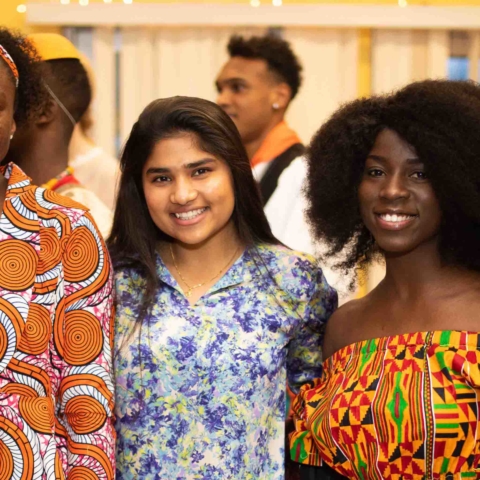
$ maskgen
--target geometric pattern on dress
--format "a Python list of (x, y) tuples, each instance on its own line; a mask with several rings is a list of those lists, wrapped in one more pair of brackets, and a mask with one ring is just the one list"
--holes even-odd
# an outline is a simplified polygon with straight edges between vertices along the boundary
[(304, 386), (292, 407), (296, 418), (297, 431), (291, 435), (291, 454), (293, 459), (302, 463), (316, 465), (326, 463), (339, 473), (351, 479), (379, 480), (384, 479), (407, 480), (480, 478), (480, 334), (455, 331), (436, 331), (400, 335), (359, 342), (340, 349), (325, 361), (323, 376), (311, 384)]

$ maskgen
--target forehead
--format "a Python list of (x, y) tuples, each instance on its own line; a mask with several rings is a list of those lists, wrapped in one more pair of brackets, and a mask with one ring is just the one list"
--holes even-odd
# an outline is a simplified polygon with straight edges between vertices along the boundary
[(203, 150), (199, 144), (198, 139), (195, 134), (186, 133), (162, 139), (156, 142), (148, 159), (145, 165), (146, 168), (153, 166), (171, 167), (178, 166), (188, 163), (195, 162), (207, 158), (217, 158), (211, 154)]
[(417, 154), (415, 148), (405, 140), (395, 131), (387, 128), (385, 128), (376, 137), (371, 153), (381, 153), (386, 156), (397, 155), (406, 155), (410, 157), (415, 157)]
[(14, 80), (9, 68), (1, 58), (0, 60), (0, 94), (13, 102), (15, 97), (15, 87)]
[(262, 81), (270, 83), (272, 79), (272, 76), (268, 69), (268, 65), (266, 61), (262, 59), (253, 59), (241, 57), (232, 57), (223, 67), (217, 79), (219, 82), (228, 80), (234, 78), (239, 78), (252, 81), (253, 80)]

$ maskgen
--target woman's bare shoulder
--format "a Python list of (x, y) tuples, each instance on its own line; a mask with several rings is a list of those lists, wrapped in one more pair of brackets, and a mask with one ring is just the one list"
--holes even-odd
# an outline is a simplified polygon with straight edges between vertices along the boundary
[(323, 350), (324, 358), (326, 358), (341, 348), (353, 342), (358, 335), (358, 330), (364, 322), (365, 318), (368, 314), (370, 302), (369, 296), (353, 300), (341, 306), (335, 312), (330, 318), (327, 324)]

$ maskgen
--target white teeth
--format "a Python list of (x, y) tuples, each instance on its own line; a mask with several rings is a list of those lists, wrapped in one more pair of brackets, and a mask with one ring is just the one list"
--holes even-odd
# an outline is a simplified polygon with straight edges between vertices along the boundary
[(185, 220), (190, 220), (198, 216), (203, 213), (206, 209), (207, 208), (203, 208), (201, 209), (193, 210), (188, 212), (180, 213), (175, 213), (175, 215), (178, 219)]
[(414, 215), (384, 214), (380, 214), (379, 216), (384, 220), (388, 222), (402, 222), (410, 219), (414, 217)]

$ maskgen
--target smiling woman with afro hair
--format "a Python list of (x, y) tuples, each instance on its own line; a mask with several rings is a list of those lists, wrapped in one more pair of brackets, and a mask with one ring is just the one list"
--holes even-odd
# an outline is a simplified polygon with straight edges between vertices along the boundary
[(373, 237), (362, 221), (358, 200), (358, 188), (363, 174), (365, 161), (380, 131), (386, 128), (394, 130), (415, 149), (424, 163), (442, 210), (443, 218), (440, 236), (440, 248), (443, 261), (480, 271), (480, 251), (476, 254), (480, 239), (480, 87), (472, 82), (429, 80), (409, 85), (392, 96), (358, 100), (348, 104), (334, 114), (312, 139), (307, 156), (309, 168), (307, 195), (309, 203), (308, 216), (316, 237), (325, 241), (331, 246), (331, 254), (344, 254), (339, 266), (347, 270), (368, 265), (379, 252)]
[(335, 478), (318, 466), (328, 466), (337, 474), (351, 479), (446, 478), (463, 478), (480, 471), (477, 440), (480, 433), (480, 414), (476, 400), (480, 394), (480, 131), (480, 87), (474, 83), (439, 80), (415, 82), (390, 95), (354, 101), (342, 107), (320, 129), (311, 142), (307, 156), (309, 171), (306, 192), (309, 203), (308, 214), (315, 236), (330, 247), (327, 257), (339, 258), (338, 266), (346, 272), (359, 267), (366, 268), (375, 257), (384, 257), (386, 265), (386, 277), (366, 296), (347, 303), (337, 310), (327, 324), (323, 347), (323, 377), (303, 387), (293, 406), (297, 429), (290, 438), (291, 457), (301, 464), (301, 480)]

